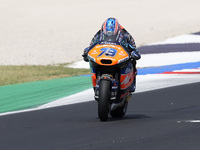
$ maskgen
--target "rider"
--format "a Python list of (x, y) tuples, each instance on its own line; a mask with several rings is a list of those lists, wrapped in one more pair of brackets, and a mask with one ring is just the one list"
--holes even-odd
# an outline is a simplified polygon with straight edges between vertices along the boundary
[[(140, 53), (136, 47), (135, 42), (132, 36), (118, 23), (117, 19), (113, 18), (108, 18), (103, 24), (101, 28), (96, 34), (93, 38), (90, 44), (90, 46), (85, 49), (83, 55), (84, 61), (88, 62), (87, 55), (88, 53), (93, 47), (101, 42), (111, 42), (118, 43), (128, 51), (131, 57), (133, 66), (135, 73), (135, 77), (137, 73), (136, 64), (136, 60), (140, 59), (141, 57)], [(134, 83), (131, 92), (134, 92), (135, 91), (135, 81)]]

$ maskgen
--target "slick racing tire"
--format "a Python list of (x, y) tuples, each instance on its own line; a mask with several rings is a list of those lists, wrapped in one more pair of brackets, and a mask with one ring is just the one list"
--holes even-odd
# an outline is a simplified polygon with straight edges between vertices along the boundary
[(100, 83), (99, 95), (98, 108), (98, 115), (100, 120), (103, 121), (107, 121), (110, 107), (110, 81), (108, 80), (101, 80)]

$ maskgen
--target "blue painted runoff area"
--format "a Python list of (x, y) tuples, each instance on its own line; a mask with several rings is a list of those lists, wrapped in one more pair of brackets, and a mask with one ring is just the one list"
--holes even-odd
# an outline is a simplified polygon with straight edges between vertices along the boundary
[(200, 66), (200, 61), (198, 62), (187, 63), (179, 64), (169, 65), (157, 67), (142, 68), (138, 68), (138, 75), (154, 74), (157, 74), (167, 72), (171, 72), (175, 70), (190, 69), (199, 68)]

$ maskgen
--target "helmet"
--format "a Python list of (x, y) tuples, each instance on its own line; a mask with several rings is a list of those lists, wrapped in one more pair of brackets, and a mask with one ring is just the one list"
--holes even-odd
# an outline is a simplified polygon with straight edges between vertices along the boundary
[(102, 38), (103, 41), (110, 41), (115, 42), (116, 40), (119, 29), (119, 25), (120, 26), (117, 20), (118, 19), (113, 18), (109, 18), (103, 23), (102, 27), (101, 31), (102, 30), (103, 37)]

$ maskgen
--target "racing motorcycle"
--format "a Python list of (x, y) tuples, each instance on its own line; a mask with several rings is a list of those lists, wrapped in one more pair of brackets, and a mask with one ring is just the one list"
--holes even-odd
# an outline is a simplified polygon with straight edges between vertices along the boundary
[(117, 44), (113, 43), (107, 43), (103, 44), (98, 44), (94, 47), (88, 52), (88, 58), (92, 75), (92, 82), (94, 90), (95, 95), (95, 99), (98, 103), (98, 116), (101, 121), (107, 121), (109, 114), (113, 117), (123, 117), (127, 110), (128, 102), (131, 96), (130, 90), (132, 88), (135, 77), (133, 66), (131, 62), (130, 56), (128, 52), (121, 46)]

